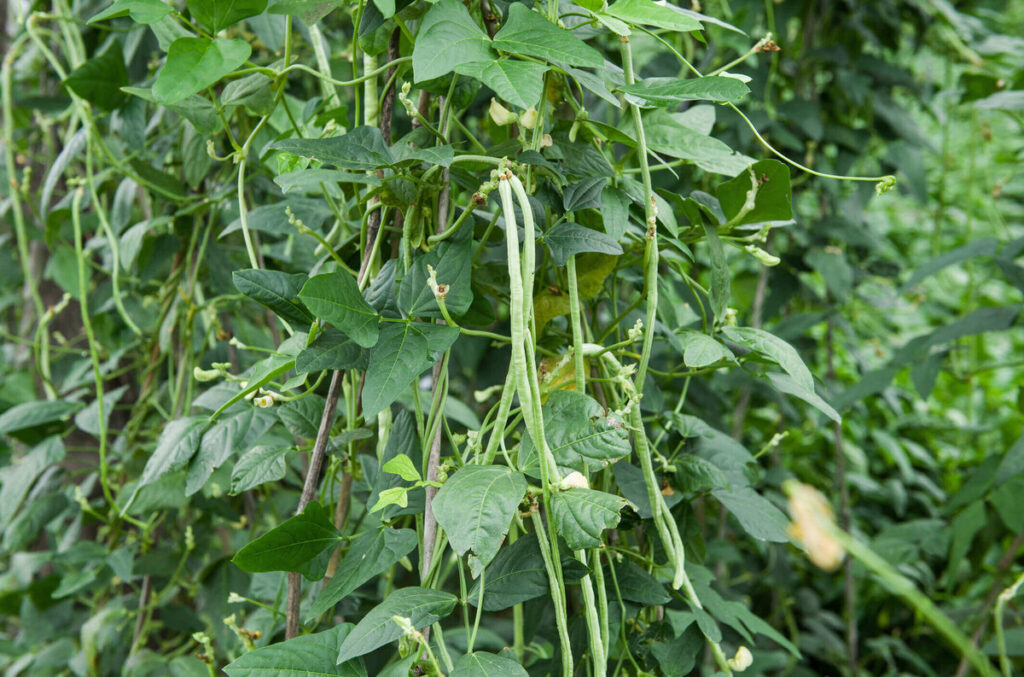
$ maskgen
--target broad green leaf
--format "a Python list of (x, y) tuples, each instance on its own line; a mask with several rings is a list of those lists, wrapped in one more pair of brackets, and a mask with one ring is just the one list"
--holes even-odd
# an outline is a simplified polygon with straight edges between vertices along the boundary
[(342, 623), (322, 632), (299, 636), (291, 639), (250, 650), (222, 669), (231, 677), (265, 677), (271, 675), (278, 677), (325, 677), (329, 676), (346, 677), (366, 677), (366, 671), (360, 660), (355, 660), (338, 664), (336, 660), (338, 649), (355, 627), (350, 623)]
[(1004, 110), (1011, 111), (1024, 110), (1024, 90), (1017, 89), (997, 92), (974, 102), (974, 107), (984, 110)]
[(356, 170), (372, 170), (389, 166), (394, 163), (394, 159), (378, 127), (360, 126), (341, 136), (319, 139), (287, 139), (271, 144), (270, 148), (317, 160), (341, 169)]
[[(459, 337), (461, 333), (458, 327), (452, 327), (447, 325), (421, 322), (411, 324), (413, 330), (424, 336), (428, 342), (428, 353), (432, 362), (438, 360), (452, 345)], [(449, 398), (448, 403), (453, 402)]]
[[(718, 186), (716, 192), (724, 214), (732, 226), (770, 221), (787, 221), (793, 218), (789, 167), (781, 162), (771, 159), (758, 161), (732, 179)], [(753, 197), (753, 203), (747, 203)]]
[(397, 294), (397, 302), (400, 309), (410, 316), (441, 318), (441, 313), (433, 292), (428, 284), (429, 276), (428, 265), (435, 270), (437, 283), (447, 285), (445, 304), (450, 314), (455, 317), (461, 316), (469, 309), (473, 299), (471, 280), (472, 270), (472, 240), (464, 239), (456, 242), (445, 241), (427, 253), (416, 258), (402, 281)]
[(764, 541), (784, 543), (790, 540), (787, 531), (788, 520), (780, 510), (750, 487), (734, 487), (730, 490), (724, 489), (713, 490), (713, 494), (740, 523), (744, 530), (753, 538)]
[(274, 354), (257, 363), (252, 369), (244, 388), (223, 404), (210, 416), (211, 420), (216, 418), (230, 407), (256, 391), (294, 368), (295, 358), (285, 355)]
[(375, 310), (365, 301), (353, 277), (345, 272), (339, 271), (332, 273), (322, 274), (309, 279), (304, 285), (299, 293), (299, 297), (308, 308), (318, 317), (330, 323), (343, 332), (360, 346), (368, 348), (377, 344), (379, 333), (379, 317)]
[(830, 247), (813, 248), (805, 255), (804, 260), (816, 272), (821, 275), (831, 297), (840, 303), (848, 296), (853, 287), (854, 281), (854, 270), (849, 264), (843, 252)]
[(680, 635), (667, 641), (652, 642), (649, 646), (650, 653), (658, 662), (665, 677), (684, 677), (691, 673), (705, 645), (705, 640), (697, 626), (692, 624)]
[(715, 226), (705, 222), (703, 225), (708, 245), (710, 265), (710, 291), (711, 309), (714, 315), (716, 323), (723, 323), (731, 294), (731, 277), (723, 246)]
[(302, 513), (287, 520), (246, 545), (232, 557), (232, 562), (241, 569), (248, 572), (289, 571), (299, 571), (302, 566), (342, 540), (341, 534), (333, 525), (330, 514), (316, 502), (310, 502)]
[(380, 12), (383, 18), (386, 19), (393, 17), (396, 9), (395, 0), (373, 0), (373, 4)]
[(695, 330), (684, 330), (676, 335), (683, 352), (683, 360), (686, 365), (693, 368), (702, 368), (726, 360), (734, 360), (735, 358), (732, 352), (721, 343), (713, 337)]
[(993, 491), (989, 499), (1006, 527), (1013, 533), (1024, 533), (1024, 475), (1017, 475)]
[(397, 475), (409, 482), (417, 482), (422, 479), (420, 473), (413, 464), (410, 458), (404, 454), (399, 454), (386, 462), (381, 469), (382, 471)]
[(797, 385), (789, 374), (770, 373), (766, 375), (778, 391), (799, 398), (819, 410), (836, 423), (841, 423), (842, 419), (838, 412), (827, 402), (813, 391), (809, 391)]
[(380, 505), (392, 505), (381, 513), (380, 518), (389, 520), (404, 514), (421, 514), (425, 509), (425, 489), (413, 487), (415, 480), (407, 480), (396, 474), (383, 471), (381, 467), (402, 454), (409, 457), (414, 468), (422, 465), (422, 447), (413, 417), (409, 410), (404, 408), (394, 416), (392, 426), (381, 457), (363, 457), (363, 467), (371, 490), (365, 504), (375, 509), (385, 491), (392, 501)]
[[(483, 604), (484, 611), (498, 611), (506, 609), (516, 604), (548, 594), (549, 590), (545, 566), (535, 534), (529, 533), (520, 536), (516, 542), (501, 548), (486, 571)], [(479, 579), (467, 595), (469, 603), (476, 606), (479, 598)]]
[(36, 539), (45, 526), (59, 516), (68, 507), (70, 499), (61, 492), (46, 494), (27, 504), (5, 529), (0, 547), (8, 553), (12, 553), (23, 550)]
[(283, 193), (287, 194), (294, 191), (306, 193), (314, 192), (319, 194), (322, 185), (349, 183), (377, 186), (381, 185), (381, 181), (375, 175), (341, 170), (319, 169), (299, 169), (274, 177), (274, 182), (281, 187)]
[(23, 430), (65, 419), (82, 408), (84, 403), (63, 400), (28, 402), (16, 405), (0, 415), (0, 435)]
[[(161, 104), (174, 113), (188, 120), (200, 134), (211, 135), (221, 129), (221, 125), (216, 108), (207, 98), (193, 94), (173, 104)], [(129, 87), (121, 87), (124, 92), (153, 103), (158, 103), (156, 98), (151, 88)]]
[(46, 439), (34, 447), (16, 463), (0, 469), (0, 528), (0, 532), (6, 528), (37, 479), (47, 468), (65, 459), (65, 448), (59, 437), (54, 436)]
[(669, 413), (664, 416), (670, 423), (672, 430), (681, 436), (687, 438), (698, 438), (712, 439), (721, 434), (699, 417), (683, 414)]
[(724, 143), (716, 138), (702, 134), (686, 126), (673, 115), (663, 110), (656, 110), (642, 116), (648, 148), (653, 151), (690, 161), (709, 172), (734, 176), (743, 171), (752, 163), (751, 159), (732, 150)]
[(413, 380), (432, 364), (429, 355), (429, 344), (426, 338), (414, 328), (412, 323), (387, 322), (380, 333), (380, 339), (370, 352), (369, 361), (362, 393), (362, 401), (364, 418), (372, 417), (395, 401)]
[[(623, 599), (646, 606), (657, 606), (669, 603), (672, 598), (666, 590), (664, 585), (660, 583), (649, 573), (630, 560), (624, 558), (622, 562), (614, 564), (619, 588)], [(610, 576), (605, 575), (606, 585), (610, 585)], [(613, 588), (610, 595), (616, 595)]]
[(408, 677), (412, 672), (413, 668), (419, 657), (418, 652), (412, 652), (402, 659), (389, 664), (378, 673), (377, 677)]
[[(651, 519), (653, 515), (647, 489), (644, 473), (640, 468), (626, 461), (622, 460), (612, 465), (612, 470), (618, 487), (621, 493), (634, 507), (638, 515), (644, 519)], [(665, 496), (665, 501), (669, 509), (684, 499), (680, 492), (675, 492), (670, 495)]]
[(600, 209), (601, 205), (600, 197), (608, 181), (606, 177), (599, 176), (586, 178), (581, 181), (566, 186), (563, 191), (563, 208), (567, 211), (572, 211), (589, 208)]
[(395, 615), (410, 619), (413, 628), (419, 629), (428, 626), (450, 614), (454, 609), (457, 599), (454, 595), (439, 590), (417, 587), (408, 587), (395, 590), (381, 603), (368, 612), (344, 640), (338, 652), (337, 662), (342, 663), (365, 654), (400, 638), (405, 633), (392, 619)]
[(461, 555), (469, 551), (468, 563), (474, 578), (493, 560), (508, 530), (513, 517), (526, 492), (527, 484), (522, 474), (503, 466), (491, 465), (469, 465), (461, 468), (448, 478), (433, 500), (432, 506), (438, 523), (446, 532), (453, 550)]
[(946, 344), (965, 337), (990, 332), (1005, 331), (1014, 326), (1022, 310), (1021, 304), (1008, 304), (1008, 305), (980, 307), (967, 315), (936, 329), (930, 333), (916, 337), (904, 345), (893, 357), (891, 362), (892, 366), (903, 366), (924, 358), (932, 347)]
[(988, 522), (986, 515), (986, 508), (984, 502), (980, 500), (969, 505), (954, 518), (949, 527), (952, 535), (948, 560), (949, 564), (945, 576), (947, 589), (952, 587), (955, 582), (962, 563), (978, 533)]
[[(418, 139), (414, 132), (391, 146), (391, 152), (395, 160), (395, 165), (423, 163), (445, 167), (449, 167), (454, 159), (454, 147), (449, 144), (438, 146), (418, 147), (417, 143), (428, 142), (424, 139)], [(418, 131), (426, 130), (422, 126)]]
[(623, 253), (622, 247), (612, 238), (604, 233), (585, 227), (575, 223), (563, 222), (545, 234), (543, 240), (550, 250), (555, 264), (561, 266), (566, 264), (570, 256), (586, 252), (593, 252), (616, 255)]
[(268, 14), (284, 14), (298, 17), (306, 24), (311, 26), (319, 21), (325, 16), (343, 4), (343, 0), (272, 0), (267, 9)]
[(312, 440), (317, 436), (326, 401), (323, 397), (313, 394), (299, 399), (286, 402), (275, 408), (278, 417), (292, 436), (303, 439)]
[(267, 6), (267, 0), (187, 0), (187, 6), (194, 20), (209, 31), (214, 34), (243, 19), (261, 14)]
[(709, 489), (729, 488), (729, 481), (721, 469), (705, 459), (695, 454), (687, 454), (675, 456), (672, 463), (676, 466), (676, 478), (678, 488), (685, 492), (694, 492)]
[(625, 234), (629, 219), (629, 199), (621, 189), (607, 186), (601, 194), (601, 205), (600, 210), (602, 215), (605, 232), (616, 242), (620, 242)]
[(370, 513), (375, 513), (389, 506), (393, 505), (405, 509), (408, 505), (408, 495), (409, 489), (406, 487), (392, 487), (379, 492), (377, 501), (370, 508)]
[(367, 364), (367, 351), (346, 335), (336, 329), (330, 328), (323, 333), (308, 347), (297, 355), (295, 367), (296, 373), (302, 374), (327, 370), (352, 369), (365, 369)]
[(413, 50), (412, 63), (415, 83), (430, 80), (446, 75), (461, 64), (476, 62), (490, 62), (494, 57), (489, 45), (489, 38), (469, 14), (465, 6), (456, 0), (439, 0), (425, 15), (419, 29)]
[(675, 78), (648, 78), (629, 85), (622, 85), (617, 89), (643, 100), (648, 104), (656, 106), (671, 106), (682, 102), (699, 100), (737, 103), (749, 92), (749, 88), (737, 78), (718, 76), (709, 76), (702, 78), (679, 79)]
[(174, 420), (167, 424), (159, 438), (155, 449), (146, 464), (137, 485), (136, 490), (157, 480), (166, 473), (181, 469), (186, 465), (198, 449), (207, 421), (206, 417), (194, 416)]
[(601, 547), (601, 535), (605, 529), (615, 528), (619, 521), (619, 512), (628, 503), (625, 499), (605, 492), (577, 487), (556, 493), (551, 499), (553, 518), (559, 533), (573, 550)]
[(797, 386), (810, 393), (814, 393), (814, 379), (797, 352), (791, 345), (767, 331), (750, 327), (724, 327), (723, 332), (727, 338), (742, 346), (751, 350), (776, 363), (793, 378), (794, 382)]
[(253, 73), (253, 74), (234, 80), (225, 85), (220, 95), (220, 102), (223, 107), (243, 106), (250, 112), (256, 115), (263, 115), (268, 114), (274, 109), (275, 93), (272, 79), (261, 73)]
[(489, 88), (502, 99), (524, 110), (539, 104), (543, 88), (543, 77), (549, 66), (542, 64), (511, 59), (498, 59), (489, 61), (462, 63), (454, 68), (455, 72), (478, 80)]
[(184, 200), (190, 195), (187, 188), (176, 176), (160, 170), (140, 158), (129, 159), (128, 164), (138, 177), (137, 181), (174, 200)]
[(528, 677), (528, 673), (521, 664), (510, 658), (486, 652), (478, 651), (473, 653), (463, 655), (456, 663), (454, 670), (450, 673), (450, 677)]
[(245, 269), (232, 272), (233, 282), (239, 291), (266, 307), (297, 328), (308, 328), (315, 318), (299, 300), (298, 295), (308, 277), (302, 274), (288, 274), (280, 271), (260, 269)]
[(134, 22), (142, 24), (150, 24), (158, 21), (171, 12), (173, 8), (160, 0), (118, 0), (89, 19), (89, 24), (112, 18), (129, 15)]
[(556, 63), (587, 67), (600, 68), (604, 66), (604, 59), (600, 52), (586, 44), (570, 32), (555, 25), (541, 14), (528, 9), (526, 5), (521, 3), (514, 3), (509, 8), (507, 21), (495, 35), (492, 43), (494, 48), (509, 53), (533, 57)]
[(229, 494), (236, 495), (268, 482), (273, 482), (283, 479), (286, 473), (286, 457), (291, 449), (287, 447), (258, 446), (253, 448), (244, 454), (237, 462), (232, 470), (230, 490)]
[(202, 488), (215, 469), (219, 467), (235, 452), (246, 450), (277, 421), (273, 413), (267, 410), (255, 408), (248, 408), (217, 422), (204, 433), (198, 452), (192, 460), (187, 473), (185, 494), (190, 497)]
[(395, 529), (384, 527), (365, 531), (352, 541), (351, 546), (340, 560), (337, 571), (313, 603), (307, 615), (307, 620), (318, 617), (365, 583), (388, 570), (416, 547), (418, 540), (416, 532), (410, 529)]
[(1001, 460), (999, 465), (998, 476), (1001, 478), (999, 482), (1004, 482), (1020, 473), (1024, 472), (1024, 434), (1006, 451)]
[[(247, 226), (250, 231), (258, 231), (279, 236), (295, 235), (296, 230), (288, 221), (288, 210), (312, 230), (322, 230), (321, 226), (329, 219), (334, 219), (334, 214), (322, 200), (294, 197), (279, 202), (263, 205), (249, 211), (247, 215)], [(242, 231), (241, 219), (237, 218), (220, 231), (218, 238), (223, 239), (229, 234)]]
[(251, 51), (250, 43), (237, 39), (230, 40), (220, 38), (209, 40), (204, 38), (182, 37), (171, 43), (165, 63), (157, 76), (152, 89), (156, 101), (165, 105), (175, 104), (192, 95), (214, 84), (241, 65), (249, 58)]
[(63, 82), (64, 86), (83, 99), (103, 110), (110, 111), (120, 107), (128, 99), (120, 87), (128, 85), (129, 81), (121, 46), (115, 40), (100, 54), (88, 60), (71, 72)]
[(618, 109), (622, 109), (622, 102), (609, 89), (606, 83), (606, 79), (603, 74), (594, 74), (587, 71), (570, 67), (566, 67), (566, 72), (583, 88), (587, 89), (614, 108)]
[[(598, 467), (628, 456), (631, 450), (627, 432), (613, 415), (606, 414), (598, 402), (586, 394), (563, 390), (552, 393), (542, 408), (545, 424), (545, 435), (549, 447), (557, 463), (561, 466), (582, 470), (580, 463), (585, 460)], [(527, 435), (523, 440), (520, 456), (520, 466), (524, 471), (534, 475), (537, 465), (537, 455), (535, 445)]]
[(994, 238), (977, 238), (964, 245), (948, 251), (927, 261), (922, 265), (915, 269), (913, 273), (900, 289), (904, 294), (925, 279), (952, 265), (977, 257), (990, 257), (995, 255), (999, 247), (999, 241)]
[(606, 10), (607, 14), (634, 25), (648, 25), (675, 31), (694, 31), (702, 29), (702, 25), (697, 19), (677, 11), (670, 6), (662, 5), (649, 0), (618, 0)]

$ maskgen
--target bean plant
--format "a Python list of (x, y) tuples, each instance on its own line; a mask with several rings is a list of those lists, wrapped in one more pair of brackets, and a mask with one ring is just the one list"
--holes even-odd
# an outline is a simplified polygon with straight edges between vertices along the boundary
[[(810, 334), (767, 330), (762, 321), (767, 275), (809, 236), (794, 201), (794, 185), (889, 200), (897, 178), (786, 150), (764, 128), (784, 25), (751, 35), (712, 12), (648, 0), (515, 2), (460, 0), (57, 0), (12, 4), (3, 64), (3, 218), (9, 229), (2, 308), (18, 329), (5, 335), (0, 510), (4, 562), (0, 598), (10, 628), (0, 646), (0, 662), (11, 674), (496, 676), (814, 674), (789, 611), (777, 613), (723, 585), (726, 570), (743, 566), (727, 543), (737, 541), (763, 563), (743, 576), (786, 576), (787, 563), (807, 560), (825, 575), (870, 576), (935, 634), (943, 658), (997, 676), (997, 664), (908, 576), (851, 529), (845, 492), (838, 523), (827, 498), (793, 476), (830, 491), (832, 479), (785, 472), (777, 462), (791, 432), (781, 428), (749, 451), (741, 434), (752, 390), (804, 427), (842, 430), (844, 411), (875, 390), (835, 398), (831, 323), (827, 371), (795, 341)], [(706, 405), (742, 389), (730, 433)], [(973, 331), (962, 329), (918, 343), (901, 366)], [(984, 331), (1010, 328), (1019, 306), (986, 313)], [(1005, 641), (998, 651), (1004, 675), (1010, 670)], [(834, 292), (829, 264), (817, 267)], [(1006, 592), (996, 617), (1000, 640)], [(746, 289), (752, 270), (761, 290)]]

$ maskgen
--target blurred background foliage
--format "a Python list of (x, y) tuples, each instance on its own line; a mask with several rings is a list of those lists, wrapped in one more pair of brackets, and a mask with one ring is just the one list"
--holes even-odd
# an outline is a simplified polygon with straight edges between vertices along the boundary
[[(996, 655), (991, 615), (996, 595), (1020, 574), (1024, 529), (1024, 341), (1019, 322), (1024, 281), (1024, 3), (990, 1), (706, 0), (699, 9), (746, 32), (708, 24), (706, 45), (689, 39), (678, 46), (704, 73), (729, 64), (769, 31), (777, 46), (727, 67), (752, 79), (743, 110), (761, 135), (787, 156), (824, 174), (897, 174), (897, 189), (879, 198), (871, 183), (846, 183), (793, 171), (794, 225), (774, 229), (765, 248), (782, 259), (774, 268), (732, 253), (733, 301), (743, 325), (766, 328), (793, 344), (823, 383), (842, 425), (811, 415), (742, 368), (687, 379), (686, 413), (700, 417), (755, 454), (765, 454), (760, 492), (782, 507), (781, 481), (793, 475), (828, 492), (841, 522), (917, 584), (990, 655)], [(76, 428), (59, 450), (42, 449), (38, 474), (12, 462), (17, 452), (65, 428), (52, 411), (39, 426), (4, 420), (3, 470), (0, 664), (8, 674), (116, 673), (193, 675), (191, 632), (209, 629), (226, 656), (238, 651), (241, 640), (219, 621), (232, 612), (227, 594), (242, 590), (271, 604), (283, 593), (281, 576), (244, 574), (227, 561), (257, 521), (290, 514), (301, 485), (301, 461), (288, 462), (281, 491), (233, 495), (209, 489), (186, 499), (176, 486), (151, 489), (132, 509), (136, 516), (159, 510), (154, 543), (127, 542), (110, 553), (93, 538), (109, 527), (80, 509), (79, 496), (95, 496), (96, 407), (86, 406), (72, 413)], [(237, 292), (229, 274), (247, 261), (233, 199), (236, 168), (208, 156), (205, 137), (221, 125), (195, 111), (173, 113), (107, 87), (111, 113), (93, 122), (110, 145), (140, 152), (124, 164), (107, 163), (96, 179), (111, 222), (102, 225), (92, 211), (81, 216), (86, 232), (110, 228), (120, 240), (122, 311), (114, 303), (111, 253), (97, 241), (89, 300), (110, 402), (124, 398), (112, 413), (122, 506), (164, 423), (203, 404), (191, 370), (218, 361), (247, 367), (259, 357), (228, 342), (269, 351), (280, 344), (275, 323)], [(18, 0), (8, 3), (3, 44), (14, 89), (3, 144), (25, 174), (0, 177), (0, 304), (5, 342), (0, 368), (0, 409), (55, 394), (81, 402), (94, 377), (81, 324), (61, 301), (80, 288), (71, 215), (75, 190), (64, 169), (107, 155), (82, 128), (64, 125), (73, 105), (42, 49), (28, 42), (16, 54), (17, 19), (33, 11), (74, 14), (81, 23), (41, 22), (45, 43), (59, 38), (92, 59), (109, 47), (109, 31), (85, 23), (105, 2), (47, 3)], [(676, 489), (697, 496), (685, 511), (687, 549), (714, 574), (713, 593), (748, 607), (800, 650), (802, 659), (773, 644), (760, 648), (748, 675), (967, 675), (934, 631), (853, 562), (836, 575), (822, 574), (791, 546), (746, 540), (725, 509), (679, 480)], [(260, 253), (280, 269), (306, 273), (316, 264), (311, 247), (295, 247), (284, 221), (284, 203), (314, 229), (336, 216), (325, 200), (285, 196), (273, 177), (284, 170), (268, 158), (248, 169), (249, 224), (264, 242)], [(257, 150), (294, 126), (346, 125), (357, 114), (350, 100), (313, 116), (307, 102), (330, 93), (312, 80), (295, 80), (284, 95), (291, 107), (252, 135)], [(472, 392), (501, 381), (506, 360), (488, 361), (485, 342), (460, 352), (453, 363), (452, 396), (473, 409)], [(156, 30), (123, 34), (127, 68), (102, 70), (99, 78), (127, 87), (152, 73), (148, 55), (172, 36)], [(129, 646), (141, 587), (155, 580), (166, 585), (148, 631), (163, 652)], [(766, 155), (746, 120), (718, 106), (714, 134), (742, 153)], [(269, 91), (256, 84), (229, 102), (242, 141), (268, 108)], [(643, 76), (687, 74), (651, 40), (636, 39), (634, 54)], [(264, 14), (247, 21), (247, 36), (266, 55), (284, 47), (280, 21)], [(712, 189), (707, 175), (655, 168), (661, 195)], [(1011, 602), (1004, 613), (1008, 654), (1024, 666), (1024, 610)], [(346, 5), (319, 22), (331, 45), (350, 45), (354, 9)], [(660, 311), (685, 323), (695, 318), (685, 284), (668, 282)], [(23, 191), (32, 237), (28, 253), (16, 250), (11, 185)], [(665, 427), (665, 449), (713, 456), (729, 440), (682, 438)], [(644, 396), (649, 411), (673, 410), (683, 384), (662, 378)], [(494, 133), (485, 97), (467, 86), (468, 124)], [(389, 32), (364, 17), (363, 49), (383, 53)], [(275, 612), (256, 608), (245, 625), (272, 634)], [(346, 54), (332, 54), (336, 77), (345, 78)], [(594, 121), (609, 113), (599, 100), (588, 101)], [(223, 490), (231, 484), (230, 469), (213, 476)], [(187, 540), (223, 545), (192, 551)], [(25, 273), (38, 282), (37, 300), (25, 283)], [(348, 219), (347, 195), (333, 195)], [(396, 127), (410, 122), (396, 106)], [(207, 298), (192, 297), (198, 278)], [(215, 152), (230, 150), (221, 134)]]

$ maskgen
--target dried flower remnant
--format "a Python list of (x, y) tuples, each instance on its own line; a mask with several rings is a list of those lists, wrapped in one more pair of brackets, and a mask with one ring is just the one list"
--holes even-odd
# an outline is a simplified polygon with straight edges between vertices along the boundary
[(832, 571), (840, 566), (846, 551), (830, 531), (835, 528), (833, 511), (823, 495), (812, 486), (793, 480), (789, 480), (782, 485), (789, 499), (789, 510), (793, 520), (789, 527), (790, 536), (803, 546), (811, 562), (823, 570)]

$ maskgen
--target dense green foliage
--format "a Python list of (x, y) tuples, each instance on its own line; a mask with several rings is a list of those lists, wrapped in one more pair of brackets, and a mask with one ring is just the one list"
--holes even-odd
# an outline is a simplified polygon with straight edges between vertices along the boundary
[(1020, 333), (1024, 271), (1024, 2), (728, 0), (676, 7), (647, 0), (521, 2), (460, 0), (27, 0), (6, 5), (2, 74), (0, 446), (0, 667), (9, 675), (666, 675), (1008, 675), (1024, 666), (1024, 615), (1013, 599), (1024, 578), (1024, 336)]

